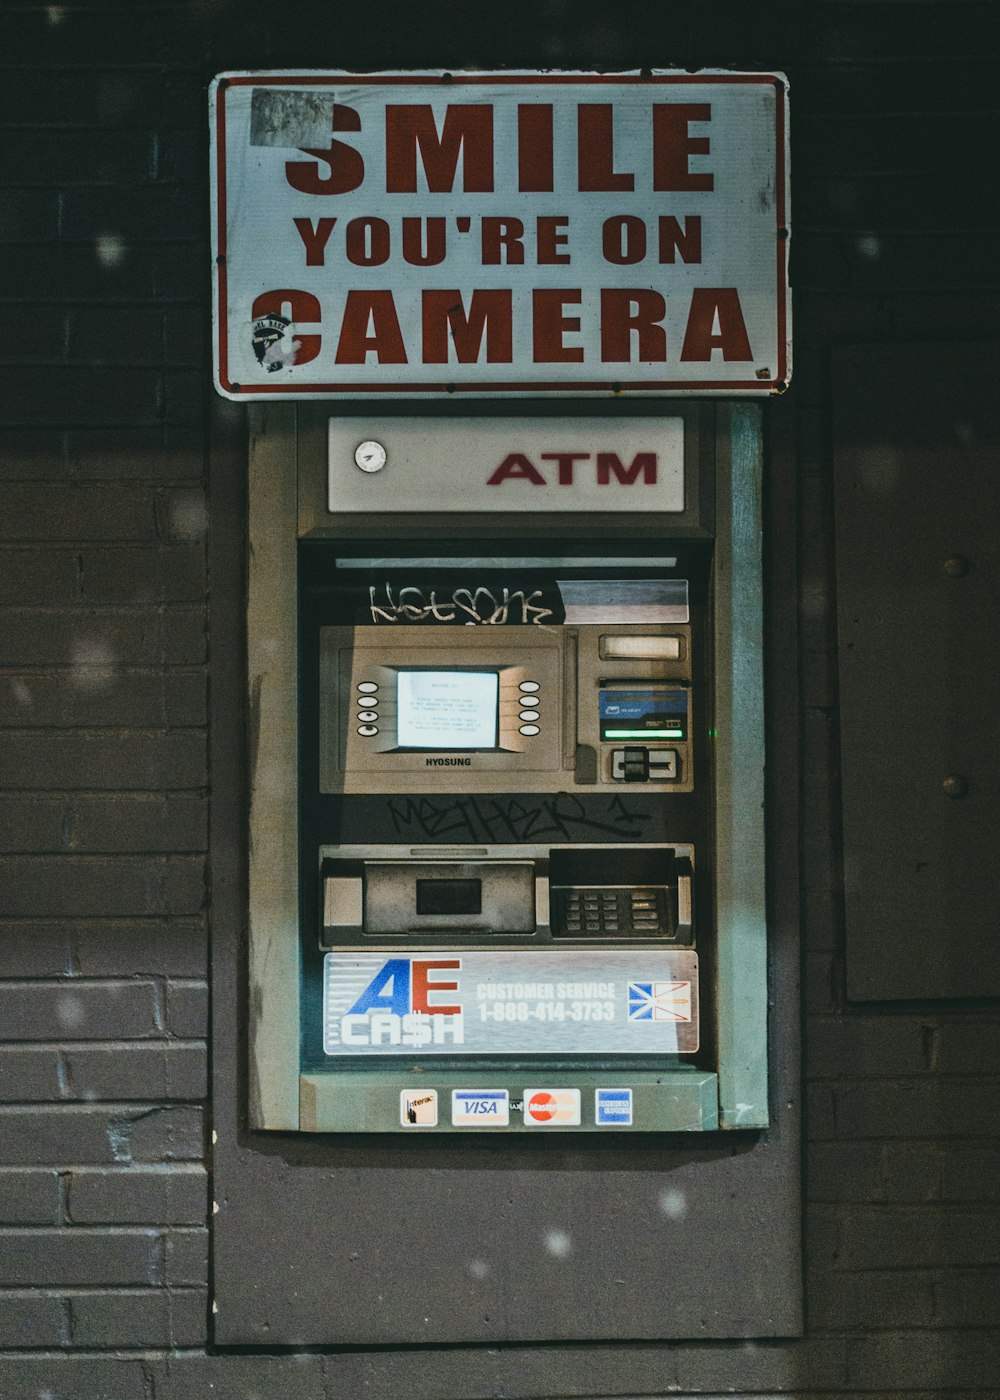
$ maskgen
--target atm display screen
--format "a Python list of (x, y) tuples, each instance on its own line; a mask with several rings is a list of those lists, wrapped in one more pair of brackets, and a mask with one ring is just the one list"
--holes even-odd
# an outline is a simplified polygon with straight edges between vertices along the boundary
[(498, 745), (499, 675), (494, 671), (436, 670), (399, 670), (397, 674), (397, 747), (408, 749), (446, 750), (496, 749)]

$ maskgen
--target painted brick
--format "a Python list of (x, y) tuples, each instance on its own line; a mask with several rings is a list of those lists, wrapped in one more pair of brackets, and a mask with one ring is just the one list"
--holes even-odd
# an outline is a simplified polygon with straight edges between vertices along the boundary
[(171, 1288), (168, 1294), (171, 1334), (171, 1344), (175, 1347), (188, 1347), (203, 1346), (208, 1339), (209, 1323), (209, 1298), (206, 1290)]
[(995, 1016), (988, 1020), (951, 1019), (940, 1025), (935, 1041), (935, 1069), (942, 1074), (984, 1075), (995, 1077), (1000, 1063), (1000, 1020)]
[[(207, 678), (202, 671), (165, 671), (107, 670), (94, 666), (77, 670), (25, 671), (0, 683), (0, 723), (12, 727), (105, 728), (110, 727), (177, 728), (205, 724)], [(165, 787), (162, 781), (151, 786)]]
[(867, 1137), (912, 1137), (918, 1134), (926, 1138), (955, 1136), (988, 1137), (993, 1133), (992, 1115), (995, 1105), (995, 1088), (987, 1083), (954, 1079), (946, 1081), (882, 1081), (838, 1087), (835, 1092), (837, 1133), (844, 1138)]
[(0, 1021), (9, 1039), (52, 1041), (63, 1039), (83, 1040), (120, 1038), (135, 1039), (159, 1034), (160, 1009), (157, 988), (153, 983), (140, 981), (63, 983), (9, 982), (0, 984)]
[(29, 920), (20, 922), (4, 921), (0, 924), (0, 977), (36, 977), (67, 976), (70, 970), (68, 948), (58, 941), (58, 934), (48, 925)]
[(7, 564), (0, 576), (0, 606), (7, 607), (35, 606), (72, 603), (76, 594), (78, 583), (77, 557), (68, 550), (29, 547), (11, 549)]
[(883, 1143), (874, 1142), (841, 1143), (825, 1139), (813, 1142), (807, 1147), (805, 1175), (809, 1199), (814, 1202), (865, 1201), (878, 1201), (887, 1199)]
[(736, 1348), (709, 1347), (695, 1343), (678, 1348), (676, 1356), (677, 1389), (696, 1392), (709, 1390), (724, 1391), (741, 1389), (745, 1391), (793, 1390), (799, 1387), (834, 1389), (842, 1384), (846, 1376), (847, 1343), (838, 1339), (809, 1338), (792, 1350), (779, 1343), (760, 1342)]
[(74, 426), (66, 432), (66, 453), (76, 475), (82, 481), (149, 481), (200, 478), (204, 470), (204, 447), (200, 441), (192, 441), (196, 434), (166, 428), (158, 424), (145, 426), (105, 425), (98, 429)]
[(30, 317), (21, 317), (16, 343), (7, 341), (0, 345), (0, 364), (21, 363), (36, 361), (47, 363), (65, 358), (68, 325), (66, 313), (58, 307), (36, 307)]
[(0, 1091), (5, 1102), (34, 1102), (58, 1099), (61, 1095), (58, 1049), (50, 1047), (23, 1048), (0, 1044)]
[(73, 961), (81, 976), (105, 976), (117, 973), (132, 974), (152, 973), (188, 977), (205, 975), (207, 963), (207, 931), (204, 920), (173, 918), (168, 922), (153, 924), (129, 923), (122, 925), (96, 923), (66, 930)]
[(163, 315), (158, 309), (130, 307), (113, 307), (103, 306), (99, 315), (95, 315), (92, 308), (73, 310), (69, 315), (67, 357), (76, 363), (147, 364), (161, 364), (164, 358), (164, 338)]
[(165, 1273), (167, 1286), (206, 1286), (208, 1281), (208, 1231), (204, 1228), (189, 1228), (179, 1227), (167, 1231), (165, 1237)]
[(905, 1141), (891, 1141), (883, 1144), (882, 1153), (886, 1200), (897, 1203), (915, 1203), (946, 1199), (943, 1182), (944, 1158), (949, 1149), (947, 1144)]
[(64, 1051), (66, 1087), (64, 1097), (69, 1099), (142, 1101), (199, 1100), (205, 1096), (207, 1075), (206, 1050), (202, 1044), (143, 1044), (124, 1047), (117, 1045), (71, 1048)]
[(934, 1320), (936, 1325), (953, 1327), (972, 1326), (984, 1326), (1000, 1328), (1000, 1270), (996, 1269), (957, 1271), (942, 1272), (933, 1282)]
[[(89, 425), (121, 422), (148, 422), (159, 417), (160, 378), (157, 371), (147, 368), (50, 366), (42, 376), (30, 366), (9, 366), (5, 373), (6, 389), (2, 421), (24, 425), (80, 420), (81, 415)], [(95, 538), (139, 538), (123, 528), (128, 517), (111, 509), (104, 533), (89, 536)], [(32, 515), (43, 531), (40, 536), (32, 534), (29, 538), (51, 538), (49, 522)], [(21, 538), (8, 523), (3, 537)], [(19, 513), (14, 519), (23, 529), (28, 521)]]
[(14, 788), (119, 790), (186, 789), (203, 787), (206, 779), (205, 740), (202, 734), (182, 732), (159, 735), (25, 734), (10, 734), (0, 752), (0, 782)]
[(852, 1274), (849, 1278), (818, 1269), (809, 1275), (807, 1283), (809, 1331), (824, 1330), (840, 1331), (929, 1326), (935, 1317), (934, 1276), (930, 1271), (892, 1271)]
[(899, 1388), (936, 1386), (941, 1389), (966, 1386), (996, 1389), (997, 1357), (1000, 1353), (1000, 1331), (985, 1330), (974, 1331), (936, 1332), (899, 1332), (856, 1339), (850, 1342), (848, 1376), (849, 1384), (857, 1388), (878, 1387), (887, 1375), (892, 1375)]
[(66, 433), (50, 428), (6, 428), (0, 443), (0, 479), (7, 481), (58, 481), (70, 474), (66, 451)]
[(201, 1161), (204, 1151), (200, 1109), (192, 1107), (161, 1107), (153, 1108), (65, 1104), (51, 1107), (0, 1107), (0, 1163), (12, 1165), (65, 1166), (140, 1162)]
[(0, 1284), (17, 1286), (36, 1285), (47, 1287), (110, 1284), (156, 1284), (162, 1276), (162, 1259), (159, 1237), (152, 1230), (97, 1230), (85, 1231), (45, 1230), (40, 1228), (31, 1230), (5, 1230), (0, 1258)]
[[(146, 487), (70, 484), (26, 484), (14, 482), (5, 489), (5, 509), (0, 520), (0, 538), (13, 541), (36, 541), (155, 540), (154, 497)], [(86, 401), (88, 389), (82, 383), (72, 391)], [(80, 377), (86, 377), (87, 371), (66, 371)], [(120, 393), (127, 393), (127, 386), (122, 386)]]
[(163, 98), (164, 76), (152, 73), (130, 74), (122, 71), (60, 72), (58, 81), (50, 82), (40, 91), (37, 75), (30, 69), (11, 68), (5, 79), (6, 90), (0, 103), (0, 121), (21, 124), (28, 118), (48, 125), (89, 126), (110, 129), (155, 124)]
[(836, 1018), (813, 1018), (809, 1027), (807, 1061), (807, 1071), (811, 1076), (845, 1079), (855, 1075), (862, 1078), (883, 1078), (927, 1074), (932, 1068), (931, 1055), (936, 1023), (932, 1018), (863, 1015), (850, 1014)]
[(166, 986), (166, 1025), (170, 1034), (182, 1037), (202, 1037), (206, 1034), (208, 1025), (208, 987), (203, 983), (180, 983), (173, 981)]
[(59, 849), (64, 846), (65, 830), (68, 807), (61, 799), (42, 799), (10, 794), (0, 794), (0, 852), (7, 853)]
[(196, 664), (205, 660), (204, 609), (180, 603), (165, 610), (154, 608), (122, 610), (82, 608), (57, 612), (38, 609), (8, 610), (4, 618), (4, 641), (7, 664), (29, 666), (52, 665), (73, 668), (67, 683), (97, 692), (106, 687), (120, 668), (158, 664)]
[(9, 914), (15, 917), (35, 913), (44, 917), (72, 915), (142, 916), (198, 913), (204, 901), (204, 862), (198, 857), (157, 858), (89, 856), (0, 857), (0, 880), (7, 884)]
[(324, 1372), (323, 1357), (305, 1354), (294, 1356), (228, 1356), (224, 1366), (205, 1355), (186, 1353), (171, 1359), (169, 1367), (154, 1371), (157, 1400), (205, 1400), (206, 1395), (215, 1400), (245, 1400), (251, 1395), (260, 1400), (326, 1400), (332, 1397), (360, 1395), (362, 1390), (350, 1388), (353, 1372), (346, 1388), (327, 1389), (323, 1377)]
[(925, 1204), (916, 1206), (855, 1206), (842, 1208), (839, 1223), (840, 1250), (835, 1267), (848, 1271), (912, 1267), (925, 1268), (968, 1265), (992, 1265), (1000, 1263), (1000, 1223), (994, 1210), (951, 1205)]
[(0, 1224), (48, 1225), (57, 1223), (60, 1209), (60, 1182), (58, 1174), (53, 1170), (5, 1170), (0, 1170)]
[(99, 189), (77, 186), (66, 187), (62, 202), (62, 224), (65, 237), (73, 239), (93, 239), (111, 227), (128, 242), (144, 239), (176, 239), (196, 237), (204, 233), (204, 225), (198, 218), (199, 200), (191, 189), (159, 186), (137, 186), (128, 191), (106, 187)]
[[(180, 369), (169, 369), (163, 377), (165, 417), (168, 422), (179, 424), (200, 424), (204, 419), (204, 380), (202, 374)], [(187, 283), (173, 277), (177, 267), (177, 257), (172, 255), (165, 264), (171, 271), (169, 282), (170, 290), (162, 291), (160, 295), (172, 295), (181, 300), (189, 300), (193, 289), (197, 290), (204, 264), (205, 250), (195, 249), (191, 260), (198, 270), (189, 274)]]
[(0, 1394), (7, 1400), (42, 1400), (47, 1390), (54, 1400), (149, 1400), (148, 1367), (145, 1362), (135, 1359), (80, 1357), (21, 1356), (16, 1354), (0, 1355)]
[(168, 363), (201, 368), (208, 354), (208, 329), (203, 318), (193, 317), (189, 310), (168, 310), (165, 317), (165, 330), (164, 334), (165, 352)]
[(35, 242), (56, 237), (59, 225), (59, 207), (57, 195), (53, 189), (6, 189), (0, 216), (0, 242)]
[(164, 614), (161, 632), (163, 659), (167, 664), (196, 665), (207, 660), (207, 619), (204, 607), (173, 605)]
[(124, 797), (74, 797), (69, 807), (68, 848), (83, 852), (201, 851), (205, 849), (207, 837), (207, 801), (203, 798), (174, 796), (166, 798), (153, 794)]
[(116, 1126), (120, 1134), (117, 1145), (117, 1160), (143, 1163), (189, 1161), (201, 1161), (204, 1156), (203, 1119), (201, 1111), (193, 1107), (164, 1107), (151, 1110), (137, 1117), (128, 1114), (122, 1117)]
[(109, 547), (84, 549), (79, 556), (79, 581), (81, 597), (91, 603), (137, 603), (191, 601), (202, 601), (206, 587), (206, 562), (204, 546), (196, 543), (137, 547)]
[[(31, 277), (40, 302), (55, 301), (62, 307), (65, 303), (147, 298), (153, 290), (153, 251), (144, 245), (128, 244), (116, 233), (105, 230), (92, 241), (80, 245), (64, 243), (19, 244), (10, 246), (0, 276), (0, 298), (13, 301)], [(130, 378), (126, 384), (139, 382)]]
[(207, 1217), (207, 1178), (203, 1167), (173, 1166), (153, 1170), (114, 1168), (103, 1170), (75, 1170), (69, 1176), (67, 1217), (75, 1224), (164, 1224), (190, 1225), (204, 1224)]
[(170, 1299), (168, 1293), (162, 1291), (105, 1291), (75, 1294), (69, 1298), (73, 1346), (99, 1349), (115, 1347), (140, 1348), (168, 1347), (171, 1339)]
[(1000, 1145), (993, 1143), (985, 1145), (955, 1142), (947, 1145), (943, 1153), (943, 1194), (945, 1198), (958, 1201), (1000, 1201)]
[(63, 1346), (69, 1342), (68, 1308), (61, 1298), (48, 1293), (23, 1294), (12, 1292), (0, 1292), (0, 1347), (35, 1349)]
[(0, 926), (0, 977), (97, 977), (150, 974), (164, 974), (182, 977), (204, 976), (207, 962), (207, 935), (203, 920), (170, 919), (152, 921), (124, 920), (117, 924), (98, 920), (68, 920), (59, 924), (40, 920), (23, 923), (4, 921)]

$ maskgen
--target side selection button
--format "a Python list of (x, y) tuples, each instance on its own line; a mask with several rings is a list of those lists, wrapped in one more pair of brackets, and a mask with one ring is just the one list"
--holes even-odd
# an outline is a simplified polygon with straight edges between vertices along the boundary
[(372, 737), (377, 735), (379, 731), (377, 726), (373, 725), (360, 725), (357, 730), (358, 734), (365, 737)]

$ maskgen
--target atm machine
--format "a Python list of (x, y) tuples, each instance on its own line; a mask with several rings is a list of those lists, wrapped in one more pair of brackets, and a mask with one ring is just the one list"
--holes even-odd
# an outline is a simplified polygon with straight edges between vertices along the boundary
[(250, 482), (249, 677), (252, 733), (250, 894), (251, 1126), (307, 1133), (697, 1133), (768, 1125), (759, 410), (750, 404), (701, 401), (658, 409), (585, 404), (573, 417), (415, 414), (411, 408), (272, 405), (255, 411)]

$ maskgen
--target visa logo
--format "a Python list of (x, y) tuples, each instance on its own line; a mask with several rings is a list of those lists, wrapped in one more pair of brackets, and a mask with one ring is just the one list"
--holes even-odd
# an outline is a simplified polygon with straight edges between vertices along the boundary
[(452, 1126), (509, 1126), (509, 1096), (507, 1090), (452, 1090)]

